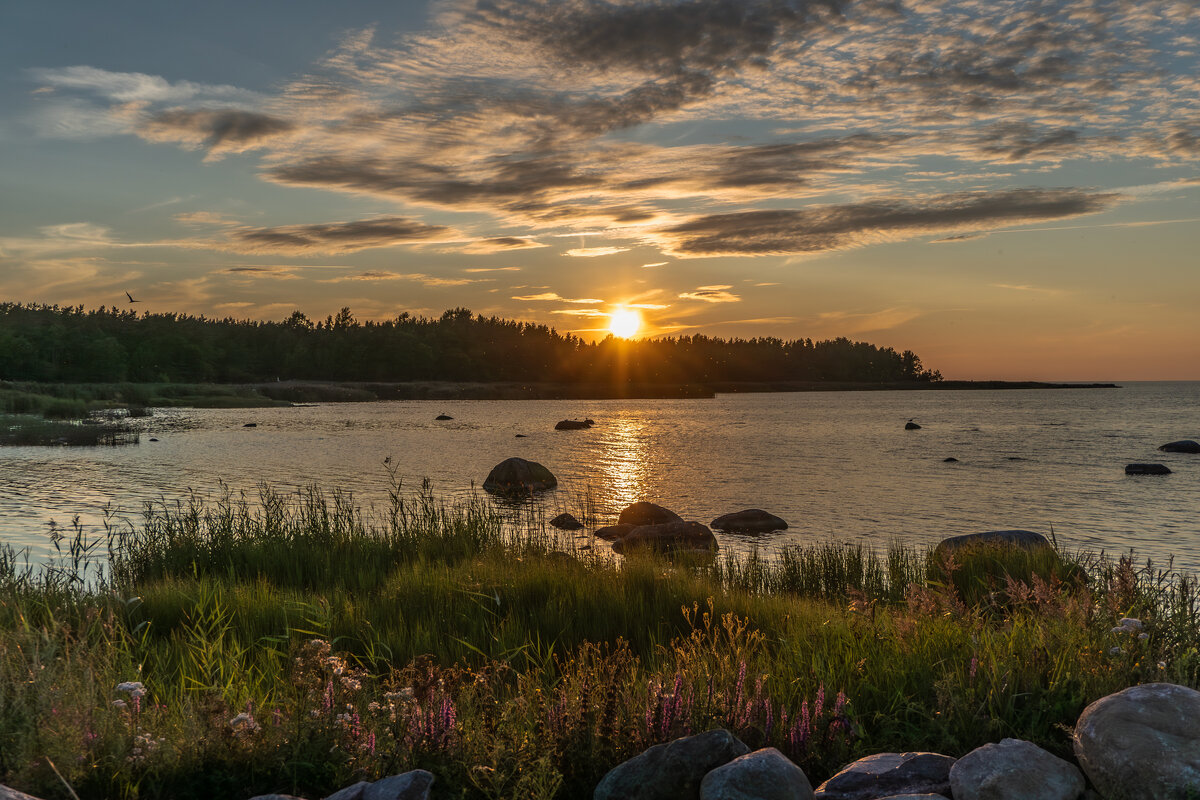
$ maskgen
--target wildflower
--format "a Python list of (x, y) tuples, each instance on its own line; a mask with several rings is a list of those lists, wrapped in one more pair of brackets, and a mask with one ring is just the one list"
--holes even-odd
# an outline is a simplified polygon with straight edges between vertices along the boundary
[(1165, 670), (1167, 666), (1166, 662), (1164, 661), (1159, 661), (1157, 665), (1158, 669), (1161, 670)]
[(1145, 633), (1141, 633), (1136, 637), (1140, 641), (1145, 641), (1149, 639), (1149, 634)]
[(247, 712), (241, 712), (229, 721), (229, 725), (233, 730), (235, 735), (247, 734), (259, 731), (261, 728), (251, 713)]
[(356, 691), (361, 689), (361, 684), (359, 680), (348, 676), (343, 676), (341, 679), (344, 688), (350, 691)]
[(1121, 619), (1116, 627), (1112, 628), (1110, 632), (1116, 634), (1135, 634), (1143, 631), (1144, 627), (1143, 623), (1137, 618), (1126, 617)]
[(127, 703), (123, 700), (118, 699), (112, 702), (112, 706), (120, 710), (125, 710), (127, 707)]
[(979, 663), (978, 657), (972, 656), (969, 666), (969, 678), (972, 682), (976, 675)]
[(138, 700), (147, 693), (142, 682), (122, 682), (117, 685), (116, 690), (118, 692), (128, 693), (133, 700)]

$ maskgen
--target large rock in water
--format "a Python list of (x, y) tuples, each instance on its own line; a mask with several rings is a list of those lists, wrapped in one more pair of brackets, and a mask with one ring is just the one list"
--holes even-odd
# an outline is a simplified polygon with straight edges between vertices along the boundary
[(749, 748), (729, 731), (717, 729), (654, 746), (609, 771), (594, 790), (593, 800), (698, 800), (702, 779), (711, 771), (749, 752)]
[(1162, 475), (1171, 474), (1171, 470), (1163, 464), (1153, 463), (1132, 463), (1125, 466), (1125, 475)]
[(1075, 727), (1074, 748), (1077, 759), (1091, 783), (1105, 800), (1133, 800), (1138, 797), (1159, 800), (1178, 800), (1189, 797), (1200, 797), (1200, 692), (1176, 684), (1152, 683), (1132, 687), (1095, 701), (1084, 710)]
[(709, 772), (701, 783), (699, 800), (813, 800), (814, 796), (810, 781), (801, 769), (775, 748), (765, 748), (739, 757)]
[(557, 479), (547, 468), (539, 463), (514, 457), (505, 460), (492, 469), (483, 485), (485, 491), (500, 494), (523, 494), (533, 491), (539, 491), (557, 487)]
[(676, 513), (656, 504), (644, 501), (638, 501), (621, 511), (618, 520), (618, 524), (628, 524), (636, 526), (645, 525), (654, 525), (672, 522), (683, 522), (682, 518)]
[(1078, 768), (1030, 742), (1008, 738), (997, 744), (985, 744), (955, 761), (950, 773), (951, 792), (955, 800), (1007, 800), (1012, 797), (1027, 800), (1078, 800), (1085, 788), (1085, 781)]
[(1200, 443), (1193, 440), (1180, 440), (1171, 442), (1158, 447), (1159, 451), (1175, 453), (1184, 453), (1195, 454), (1200, 453)]
[(619, 525), (606, 526), (596, 529), (595, 536), (608, 541), (617, 541), (632, 532), (637, 526), (626, 524), (617, 524)]
[(637, 549), (644, 549), (659, 553), (667, 553), (682, 550), (714, 552), (717, 548), (717, 542), (711, 531), (699, 522), (671, 522), (657, 525), (637, 526), (614, 542), (612, 546), (614, 552), (624, 554)]
[(711, 527), (721, 530), (736, 532), (768, 532), (787, 529), (788, 525), (783, 519), (759, 509), (748, 509), (723, 515), (711, 521)]
[(1007, 547), (1014, 546), (1029, 549), (1037, 549), (1050, 546), (1050, 542), (1042, 534), (1025, 530), (1015, 529), (983, 532), (950, 537), (940, 542), (935, 549), (935, 555), (939, 558), (951, 552), (966, 548), (997, 547)]
[(564, 512), (558, 515), (550, 521), (550, 525), (556, 528), (564, 530), (578, 530), (584, 527), (572, 514)]
[(818, 787), (815, 796), (818, 800), (872, 800), (893, 795), (933, 793), (950, 796), (949, 774), (956, 759), (941, 754), (924, 752), (882, 753), (860, 759), (848, 765)]

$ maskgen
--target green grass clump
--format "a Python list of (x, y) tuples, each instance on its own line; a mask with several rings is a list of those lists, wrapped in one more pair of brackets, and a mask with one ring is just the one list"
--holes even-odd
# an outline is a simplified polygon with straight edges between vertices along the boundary
[[(344, 785), (419, 767), (435, 772), (435, 798), (585, 798), (609, 768), (654, 744), (714, 727), (728, 727), (752, 747), (777, 746), (818, 782), (851, 758), (886, 750), (933, 750), (955, 755), (1006, 736), (1026, 738), (1070, 758), (1068, 730), (1088, 702), (1132, 684), (1156, 679), (1200, 686), (1200, 617), (1195, 580), (1119, 559), (994, 553), (985, 560), (939, 561), (926, 552), (895, 544), (882, 554), (860, 546), (820, 546), (692, 564), (648, 558), (611, 559), (589, 550), (561, 550), (533, 513), (515, 523), (482, 497), (451, 505), (395, 488), (387, 508), (362, 510), (349, 495), (307, 489), (288, 496), (264, 486), (255, 498), (236, 493), (150, 505), (140, 523), (96, 538), (79, 526), (55, 533), (62, 559), (44, 569), (23, 568), (10, 549), (0, 552), (0, 782), (47, 798), (64, 795), (51, 761), (81, 797), (191, 798), (281, 792), (320, 797)], [(1147, 637), (1112, 630), (1124, 615), (1141, 619)]]
[(115, 446), (139, 443), (140, 435), (122, 423), (112, 422), (90, 421), (86, 423), (58, 421), (30, 416), (17, 416), (0, 415), (0, 446)]

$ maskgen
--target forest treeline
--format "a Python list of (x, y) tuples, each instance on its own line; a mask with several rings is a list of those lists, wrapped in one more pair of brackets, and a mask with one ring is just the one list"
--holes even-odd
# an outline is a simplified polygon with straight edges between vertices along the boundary
[(405, 313), (384, 322), (356, 320), (348, 308), (317, 322), (296, 311), (282, 321), (219, 319), (170, 313), (139, 313), (115, 307), (94, 309), (3, 302), (0, 306), (0, 379), (12, 381), (68, 382), (202, 382), (237, 383), (281, 380), (387, 381), (442, 380), (446, 381), (679, 384), (683, 383), (787, 381), (925, 382), (942, 380), (939, 372), (924, 368), (917, 354), (840, 338), (822, 341), (777, 338), (723, 339), (697, 335), (626, 341), (611, 337), (592, 343), (543, 325), (482, 316), (462, 308), (450, 309), (437, 318), (415, 317)]

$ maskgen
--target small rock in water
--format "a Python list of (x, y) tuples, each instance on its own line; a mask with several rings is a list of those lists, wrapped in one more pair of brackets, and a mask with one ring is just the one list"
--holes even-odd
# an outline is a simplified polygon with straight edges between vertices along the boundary
[(1162, 464), (1152, 463), (1132, 463), (1125, 466), (1125, 475), (1162, 475), (1171, 474), (1172, 472), (1169, 468)]
[(955, 800), (1004, 800), (1018, 796), (1024, 800), (1076, 800), (1085, 791), (1084, 777), (1074, 765), (1059, 758), (1030, 742), (1009, 738), (995, 744), (983, 745), (957, 760), (950, 771), (951, 792)]
[(245, 428), (253, 428), (257, 427), (257, 423), (256, 423), (250, 422), (252, 423), (246, 423), (242, 426)]
[(591, 428), (594, 424), (594, 420), (587, 419), (583, 421), (573, 420), (562, 420), (555, 425), (555, 430), (577, 430)]
[(620, 512), (618, 524), (628, 524), (636, 526), (643, 525), (653, 525), (671, 522), (683, 522), (682, 518), (676, 513), (656, 504), (644, 501), (640, 501), (632, 504)]
[(760, 509), (748, 509), (739, 512), (735, 512), (723, 515), (715, 519), (710, 523), (712, 527), (720, 530), (736, 532), (768, 532), (787, 529), (788, 525), (783, 519)]
[(492, 469), (483, 485), (484, 490), (496, 494), (516, 494), (550, 489), (557, 486), (557, 479), (547, 468), (539, 463), (515, 457), (505, 460)]
[(149, 440), (151, 442), (157, 442), (160, 440), (159, 439), (154, 437), (150, 437)]
[(765, 748), (739, 757), (709, 772), (703, 779), (700, 789), (700, 800), (813, 800), (814, 796), (810, 781), (801, 769), (775, 748)]
[(948, 457), (944, 459), (943, 460), (944, 463), (958, 463), (959, 461), (957, 458), (953, 457)]
[(1171, 442), (1158, 447), (1158, 450), (1165, 452), (1195, 454), (1200, 453), (1200, 443), (1193, 440), (1180, 440)]
[(437, 421), (444, 421), (453, 420), (453, 417), (445, 414), (440, 414), (434, 418)]
[(527, 435), (517, 433), (519, 434), (515, 434), (515, 438), (527, 438)]
[(904, 427), (905, 430), (918, 430), (923, 427), (911, 420), (909, 420)]
[(564, 530), (578, 530), (584, 527), (573, 515), (564, 512), (551, 520), (549, 525)]
[(1094, 787), (1106, 798), (1150, 798), (1176, 800), (1200, 795), (1200, 693), (1188, 687), (1164, 683), (1151, 683), (1135, 686), (1097, 700), (1084, 710), (1075, 726), (1074, 750), (1081, 767)]
[(818, 800), (872, 800), (898, 794), (950, 794), (950, 771), (956, 759), (941, 754), (924, 752), (882, 753), (860, 759), (850, 764), (818, 787), (815, 795)]

